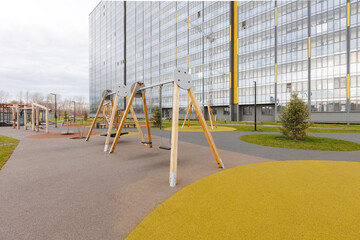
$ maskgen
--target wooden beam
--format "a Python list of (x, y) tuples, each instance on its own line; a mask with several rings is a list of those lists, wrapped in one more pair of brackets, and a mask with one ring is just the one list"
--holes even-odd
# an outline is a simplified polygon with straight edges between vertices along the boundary
[(104, 92), (103, 97), (100, 104), (99, 105), (99, 106), (94, 119), (91, 125), (86, 139), (84, 140), (87, 141), (91, 138), (90, 137), (92, 132), (97, 120), (102, 107), (105, 100), (106, 94), (106, 92)]
[(35, 105), (37, 107), (41, 108), (45, 110), (48, 109), (48, 108), (42, 105), (35, 103), (32, 104)]
[(142, 92), (143, 107), (145, 119), (146, 127), (147, 132), (148, 142), (150, 142), (149, 147), (151, 148), (152, 147), (152, 143), (151, 142), (152, 142), (150, 130), (149, 120), (146, 101), (145, 91)]
[(175, 187), (176, 185), (177, 166), (178, 150), (178, 126), (179, 106), (179, 91), (180, 87), (174, 82), (173, 90), (173, 94), (172, 121), (171, 143), (170, 167), (170, 173), (169, 182), (171, 187)]
[(187, 90), (193, 104), (198, 117), (202, 126), (203, 130), (208, 142), (216, 161), (218, 165), (218, 167), (220, 167), (224, 168), (224, 165), (217, 150), (216, 146), (210, 132), (203, 115), (201, 111), (200, 107), (197, 101), (194, 93), (192, 89), (193, 88), (191, 88)]
[(116, 116), (118, 100), (119, 96), (118, 94), (115, 94), (115, 99), (113, 100), (112, 98), (112, 111), (110, 120), (107, 134), (105, 143), (104, 152), (107, 152), (109, 145), (111, 135), (114, 122), (115, 116)]
[(190, 103), (188, 106), (188, 109), (185, 117), (183, 122), (182, 127), (183, 128), (186, 122), (190, 109)]
[[(139, 133), (139, 135), (141, 139), (142, 142), (145, 141), (144, 135), (143, 135), (140, 124), (139, 123), (134, 110), (132, 106), (130, 106), (130, 111), (133, 117), (135, 125)], [(130, 97), (126, 96), (126, 101), (129, 102), (129, 98)]]
[(129, 102), (128, 102), (122, 119), (121, 120), (120, 125), (117, 131), (117, 133), (110, 149), (109, 153), (112, 153), (114, 150), (116, 146), (122, 130), (126, 119), (131, 107), (133, 101), (135, 97), (136, 92), (135, 92), (137, 88), (138, 84), (139, 83), (135, 83), (133, 90), (130, 97)]

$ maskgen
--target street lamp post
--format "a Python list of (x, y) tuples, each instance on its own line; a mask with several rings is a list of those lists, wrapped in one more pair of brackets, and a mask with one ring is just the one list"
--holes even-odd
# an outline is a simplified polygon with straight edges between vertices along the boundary
[(256, 112), (256, 105), (257, 107), (256, 102), (256, 97), (257, 93), (256, 86), (256, 81), (254, 81), (254, 93), (255, 91), (254, 98), (255, 98), (254, 105), (254, 131), (257, 131), (256, 126), (256, 122), (257, 118), (256, 114), (257, 110)]
[(75, 101), (71, 101), (74, 103), (74, 115), (73, 120), (74, 118), (74, 125), (75, 123), (75, 116), (76, 110), (75, 105)]
[(56, 94), (52, 93), (49, 94), (56, 96), (55, 97), (55, 128), (57, 128), (57, 107)]

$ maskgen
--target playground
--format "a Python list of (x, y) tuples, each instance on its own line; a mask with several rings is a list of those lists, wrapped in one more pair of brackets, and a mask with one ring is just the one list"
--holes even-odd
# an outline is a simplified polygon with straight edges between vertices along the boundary
[[(31, 108), (27, 106), (11, 106), (13, 117), (13, 126), (0, 128), (0, 135), (6, 136), (1, 144), (12, 143), (11, 155), (0, 171), (0, 239), (322, 239), (359, 239), (360, 191), (360, 140), (358, 131), (339, 133), (326, 132), (312, 133), (294, 148), (287, 139), (279, 143), (280, 135), (263, 132), (240, 132), (237, 125), (225, 125), (217, 123), (210, 105), (206, 105), (209, 122), (205, 121), (205, 117), (192, 89), (190, 76), (184, 69), (175, 69), (174, 80), (149, 86), (137, 81), (130, 86), (120, 85), (117, 89), (104, 91), (94, 119), (87, 124), (70, 124), (67, 119), (64, 128), (54, 128), (49, 122), (49, 108), (33, 103)], [(151, 125), (146, 103), (146, 90), (173, 83), (173, 108), (171, 121), (158, 128)], [(187, 90), (191, 100), (184, 119), (179, 121), (179, 89)], [(132, 105), (135, 98), (141, 98), (145, 119), (138, 120)], [(32, 110), (31, 129), (20, 128), (21, 113), (26, 116), (26, 110)], [(42, 108), (46, 115), (45, 128), (39, 128), (39, 113)], [(119, 112), (117, 105), (120, 97), (126, 99), (126, 109)], [(196, 114), (196, 123), (190, 121), (193, 107)], [(318, 143), (324, 148), (310, 148)]]

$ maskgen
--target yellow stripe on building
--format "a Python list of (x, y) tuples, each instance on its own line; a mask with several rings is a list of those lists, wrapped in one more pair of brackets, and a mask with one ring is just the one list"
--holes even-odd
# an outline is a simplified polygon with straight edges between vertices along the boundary
[(308, 40), (308, 58), (311, 58), (311, 39), (309, 35)]
[(275, 26), (277, 26), (277, 7), (275, 7)]
[(350, 26), (350, 2), (348, 2), (347, 5), (347, 26)]
[(350, 77), (348, 73), (347, 76), (347, 99), (350, 99)]
[(275, 83), (277, 83), (277, 63), (275, 63)]

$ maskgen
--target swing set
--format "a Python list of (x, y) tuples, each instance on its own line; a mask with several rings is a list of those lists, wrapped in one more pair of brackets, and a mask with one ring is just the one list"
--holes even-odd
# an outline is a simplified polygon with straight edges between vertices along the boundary
[[(212, 130), (213, 128), (214, 130), (214, 124), (216, 129), (217, 128), (216, 121), (214, 117), (213, 112), (208, 102), (207, 101), (207, 106), (210, 122)], [(188, 122), (187, 126), (190, 127), (190, 123), (192, 108), (192, 102), (190, 102), (188, 108), (187, 112), (182, 125), (182, 128), (184, 128), (184, 126), (187, 120), (188, 120)], [(196, 115), (197, 119), (198, 119), (197, 113)]]
[[(169, 180), (171, 188), (176, 186), (177, 165), (178, 153), (178, 141), (179, 93), (180, 88), (186, 90), (191, 99), (192, 104), (198, 117), (205, 135), (219, 168), (224, 168), (224, 166), (203, 115), (192, 88), (192, 82), (190, 74), (185, 70), (181, 68), (176, 68), (173, 75), (174, 79), (166, 82), (150, 85), (152, 86), (146, 86), (141, 82), (135, 82), (131, 87), (130, 91), (124, 91), (123, 94), (131, 95), (127, 99), (127, 104), (124, 113), (112, 144), (108, 153), (113, 153), (115, 149), (122, 132), (123, 127), (129, 112), (130, 111), (133, 115), (135, 123), (138, 124), (136, 118), (134, 111), (133, 113), (132, 104), (135, 97), (141, 97), (142, 99), (146, 126), (148, 138), (148, 141), (144, 141), (142, 136), (142, 143), (152, 148), (152, 143), (149, 124), (149, 121), (146, 103), (145, 90), (156, 87), (162, 88), (163, 85), (169, 84), (173, 84), (173, 104), (171, 136), (171, 147), (160, 146), (161, 149), (167, 150), (171, 150), (170, 157), (170, 175)], [(97, 117), (104, 103), (105, 99), (110, 94), (104, 94), (92, 125), (86, 140), (90, 139), (89, 138)], [(117, 108), (113, 106), (112, 116), (114, 112)], [(108, 137), (111, 130), (109, 123)], [(124, 85), (122, 89), (127, 89)], [(107, 150), (106, 144), (104, 149)], [(140, 134), (141, 130), (138, 128)], [(118, 101), (116, 100), (114, 104)]]
[[(112, 128), (113, 130), (114, 124), (116, 129), (119, 129), (121, 125), (124, 126), (126, 117), (124, 113), (121, 118), (120, 125), (115, 124), (114, 123), (117, 118), (119, 118), (118, 109), (117, 111), (119, 97), (125, 97), (128, 102), (130, 97), (128, 97), (130, 89), (124, 85), (120, 85), (117, 90), (113, 92), (109, 90), (105, 90), (94, 119), (91, 125), (87, 136), (85, 140), (87, 141), (89, 140), (94, 127), (101, 111), (103, 108), (103, 119), (106, 119), (108, 123), (108, 131), (107, 131), (104, 149), (104, 153), (108, 151), (110, 141), (110, 137), (116, 136), (116, 133), (112, 133)], [(141, 127), (139, 123), (134, 110), (132, 106), (130, 105), (129, 109), (133, 117), (134, 122), (137, 129), (142, 143), (147, 146), (152, 147), (150, 131), (150, 127), (147, 118), (147, 122), (146, 126), (148, 135), (148, 141), (146, 141), (142, 132)], [(121, 135), (129, 134), (126, 132), (120, 132), (120, 136)], [(146, 102), (144, 107), (146, 107)], [(111, 115), (109, 116), (110, 111)]]

